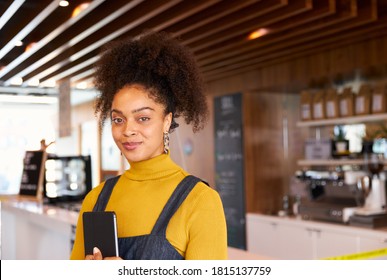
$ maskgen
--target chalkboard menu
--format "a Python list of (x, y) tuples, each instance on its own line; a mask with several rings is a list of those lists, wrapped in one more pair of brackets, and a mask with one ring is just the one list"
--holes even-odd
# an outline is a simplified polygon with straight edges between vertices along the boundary
[(24, 159), (24, 163), (22, 176), (19, 194), (22, 195), (36, 196), (41, 199), (43, 183), (44, 175), (44, 165), (46, 154), (44, 151), (26, 151)]
[(214, 101), (215, 123), (215, 169), (216, 173), (215, 180), (217, 190), (221, 197), (223, 204), (227, 223), (228, 239), (228, 245), (235, 248), (246, 249), (245, 207), (244, 182), (244, 167), (242, 117), (242, 94), (231, 95), (216, 97)]

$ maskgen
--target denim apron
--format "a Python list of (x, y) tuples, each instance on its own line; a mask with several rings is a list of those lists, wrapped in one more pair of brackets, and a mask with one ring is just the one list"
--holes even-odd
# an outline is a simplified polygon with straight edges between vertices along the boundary
[[(119, 254), (120, 257), (127, 260), (182, 260), (184, 259), (169, 242), (166, 238), (166, 229), (171, 218), (194, 187), (201, 180), (193, 175), (188, 175), (179, 183), (164, 207), (150, 234), (131, 237), (122, 237), (118, 238)], [(92, 211), (104, 211), (114, 187), (120, 176), (119, 176), (106, 180), (106, 181), (102, 190)]]

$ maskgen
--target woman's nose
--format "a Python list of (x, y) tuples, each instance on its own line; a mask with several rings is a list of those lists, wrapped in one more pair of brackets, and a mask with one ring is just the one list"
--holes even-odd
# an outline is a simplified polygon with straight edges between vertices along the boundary
[(126, 125), (124, 132), (124, 135), (127, 136), (132, 136), (137, 134), (137, 130), (135, 125), (131, 123), (128, 122)]

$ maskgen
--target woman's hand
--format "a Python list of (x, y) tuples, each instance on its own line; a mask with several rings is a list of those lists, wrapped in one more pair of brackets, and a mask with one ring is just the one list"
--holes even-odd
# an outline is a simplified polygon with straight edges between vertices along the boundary
[(101, 251), (96, 247), (94, 247), (93, 250), (93, 255), (86, 255), (85, 260), (122, 260), (122, 258), (118, 257), (109, 257), (103, 258)]

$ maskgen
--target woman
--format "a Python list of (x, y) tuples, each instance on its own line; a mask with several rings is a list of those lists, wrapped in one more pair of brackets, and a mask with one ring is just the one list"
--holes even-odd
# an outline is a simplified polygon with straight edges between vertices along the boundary
[[(119, 244), (119, 257), (125, 259), (227, 259), (227, 242), (226, 225), (222, 203), (217, 192), (195, 177), (190, 176), (187, 172), (171, 160), (169, 153), (169, 135), (178, 125), (174, 120), (180, 116), (184, 118), (185, 122), (192, 125), (194, 133), (202, 128), (207, 118), (208, 112), (201, 79), (193, 55), (176, 40), (164, 33), (149, 33), (137, 39), (117, 43), (103, 53), (96, 70), (95, 84), (100, 93), (96, 103), (96, 113), (100, 115), (101, 126), (109, 116), (112, 123), (112, 135), (117, 146), (130, 164), (130, 168), (121, 175), (116, 183), (102, 183), (91, 191), (84, 200), (78, 221), (75, 241), (71, 259), (104, 259), (97, 247), (92, 255), (84, 255), (82, 212), (99, 210), (114, 211), (117, 217)], [(104, 188), (107, 194), (99, 195)]]

